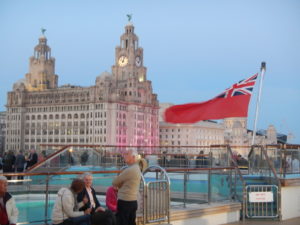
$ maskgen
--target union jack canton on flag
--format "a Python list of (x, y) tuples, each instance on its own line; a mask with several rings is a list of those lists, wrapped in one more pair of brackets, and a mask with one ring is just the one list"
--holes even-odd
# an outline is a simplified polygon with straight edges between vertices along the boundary
[(251, 77), (247, 79), (242, 80), (228, 88), (221, 94), (216, 97), (218, 98), (224, 98), (231, 97), (239, 95), (251, 95), (257, 78), (258, 76), (258, 74), (256, 74)]

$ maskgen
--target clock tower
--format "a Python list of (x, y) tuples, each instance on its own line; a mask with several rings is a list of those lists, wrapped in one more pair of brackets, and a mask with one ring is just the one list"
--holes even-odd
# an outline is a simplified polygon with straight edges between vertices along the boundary
[(157, 99), (157, 95), (153, 93), (152, 84), (150, 80), (148, 80), (146, 75), (147, 69), (144, 65), (143, 49), (139, 45), (139, 38), (134, 32), (134, 27), (130, 21), (125, 27), (125, 31), (120, 38), (120, 45), (115, 48), (115, 62), (112, 68), (112, 85), (111, 85), (113, 94), (110, 94), (113, 103), (112, 112), (108, 114), (113, 118), (112, 122), (114, 129), (111, 130), (110, 136), (112, 140), (116, 140), (116, 145), (122, 145), (155, 146), (159, 144), (158, 131), (158, 114), (159, 104)]
[(134, 26), (130, 21), (125, 27), (125, 32), (120, 38), (120, 46), (117, 46), (115, 52), (115, 65), (112, 66), (112, 72), (116, 81), (124, 82), (124, 81), (129, 79), (132, 80), (136, 80), (140, 82), (146, 81), (146, 69), (143, 65), (143, 49), (139, 45), (139, 40), (137, 36), (134, 32)]
[(39, 43), (34, 49), (34, 56), (30, 57), (29, 71), (26, 75), (26, 82), (25, 86), (28, 91), (41, 91), (49, 89), (53, 89), (57, 88), (58, 82), (58, 75), (55, 74), (55, 59), (51, 55), (51, 48), (47, 44), (47, 39), (44, 34), (45, 30), (46, 29), (42, 29), (42, 35), (39, 39)]

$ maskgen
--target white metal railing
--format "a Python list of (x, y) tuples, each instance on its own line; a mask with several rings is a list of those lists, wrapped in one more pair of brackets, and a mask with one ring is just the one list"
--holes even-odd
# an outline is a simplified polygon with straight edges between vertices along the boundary
[(158, 166), (150, 166), (144, 171), (143, 175), (144, 185), (143, 208), (143, 224), (162, 222), (166, 221), (170, 224), (170, 180), (165, 170)]

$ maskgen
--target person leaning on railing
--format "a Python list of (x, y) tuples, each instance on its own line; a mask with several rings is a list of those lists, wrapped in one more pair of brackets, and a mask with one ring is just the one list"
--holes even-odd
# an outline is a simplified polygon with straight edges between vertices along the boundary
[(11, 194), (7, 192), (7, 178), (4, 176), (0, 176), (0, 224), (3, 225), (14, 225), (17, 223), (18, 215), (18, 210), (16, 207), (16, 205), (14, 199), (11, 195)]

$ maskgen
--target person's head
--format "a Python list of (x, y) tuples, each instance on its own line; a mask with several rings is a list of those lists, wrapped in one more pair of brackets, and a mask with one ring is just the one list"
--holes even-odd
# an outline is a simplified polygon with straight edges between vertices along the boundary
[(79, 193), (84, 189), (85, 185), (84, 181), (81, 179), (77, 178), (72, 181), (70, 189), (75, 193)]
[(138, 154), (136, 150), (134, 149), (129, 149), (125, 152), (124, 156), (124, 160), (127, 165), (131, 165), (137, 162), (138, 158)]
[(32, 154), (36, 152), (35, 149), (31, 149), (30, 152), (31, 154), (32, 152)]
[(91, 173), (85, 173), (83, 174), (83, 178), (85, 185), (85, 187), (89, 187), (89, 189), (92, 185), (93, 181), (93, 177)]
[(202, 150), (198, 153), (201, 155), (205, 154), (204, 153), (204, 151)]
[(7, 178), (4, 176), (0, 176), (0, 196), (4, 196), (4, 195), (7, 191)]

